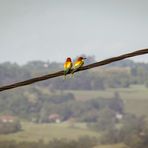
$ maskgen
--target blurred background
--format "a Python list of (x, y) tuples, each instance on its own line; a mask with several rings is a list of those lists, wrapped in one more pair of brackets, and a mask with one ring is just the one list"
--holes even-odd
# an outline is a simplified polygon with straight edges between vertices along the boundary
[[(0, 147), (9, 147), (9, 146), (26, 148), (39, 147), (45, 148), (49, 147), (54, 148), (134, 148), (148, 148), (148, 55), (143, 55), (114, 63), (82, 72), (76, 73), (73, 79), (68, 75), (66, 80), (61, 77), (37, 83), (32, 85), (3, 92), (0, 93)], [(74, 60), (81, 55), (87, 57), (85, 65), (111, 57), (148, 47), (147, 35), (148, 33), (148, 11), (147, 7), (148, 3), (146, 0), (141, 1), (137, 0), (126, 1), (116, 0), (105, 1), (97, 0), (63, 0), (59, 1), (55, 0), (0, 0), (0, 86), (28, 79), (57, 71), (62, 70), (66, 57), (70, 57)]]

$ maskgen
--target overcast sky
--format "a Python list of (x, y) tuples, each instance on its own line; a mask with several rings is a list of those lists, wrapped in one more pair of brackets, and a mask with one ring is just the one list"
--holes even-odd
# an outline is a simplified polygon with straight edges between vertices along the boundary
[[(0, 63), (7, 61), (16, 62), (20, 64), (23, 64), (29, 61), (34, 60), (55, 61), (60, 62), (64, 61), (67, 56), (69, 56), (73, 58), (81, 54), (94, 55), (98, 61), (102, 59), (133, 51), (137, 49), (146, 48), (148, 47), (148, 0), (0, 0)], [(135, 60), (148, 62), (148, 55), (147, 55), (134, 58)]]

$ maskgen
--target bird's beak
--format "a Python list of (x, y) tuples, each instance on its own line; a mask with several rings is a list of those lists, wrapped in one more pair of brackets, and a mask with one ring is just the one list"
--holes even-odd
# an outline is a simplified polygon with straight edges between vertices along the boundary
[(85, 60), (88, 58), (83, 58)]

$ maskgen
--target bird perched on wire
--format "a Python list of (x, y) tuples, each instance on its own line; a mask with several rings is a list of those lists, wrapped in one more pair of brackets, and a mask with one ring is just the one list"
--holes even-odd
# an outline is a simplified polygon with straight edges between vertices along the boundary
[(73, 67), (73, 69), (71, 73), (72, 73), (72, 77), (74, 73), (75, 72), (81, 67), (84, 65), (84, 60), (87, 58), (82, 57), (78, 57), (78, 59), (74, 62)]
[(71, 69), (72, 67), (72, 62), (70, 57), (68, 57), (65, 62), (64, 65), (64, 77), (66, 80), (66, 76)]

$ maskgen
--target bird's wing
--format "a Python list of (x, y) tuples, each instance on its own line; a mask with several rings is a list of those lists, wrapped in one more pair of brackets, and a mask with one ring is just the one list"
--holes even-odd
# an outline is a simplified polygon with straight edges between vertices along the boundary
[(78, 69), (83, 66), (84, 62), (82, 61), (76, 61), (74, 64), (74, 68), (72, 72), (73, 73)]
[(72, 63), (70, 62), (65, 62), (64, 67), (64, 72), (65, 74), (68, 73), (72, 66)]
[(72, 63), (70, 62), (65, 62), (64, 67), (65, 71), (66, 69), (70, 69), (72, 67)]
[(76, 63), (75, 61), (74, 68), (75, 69), (77, 69), (83, 66), (84, 62), (82, 61), (77, 61)]

